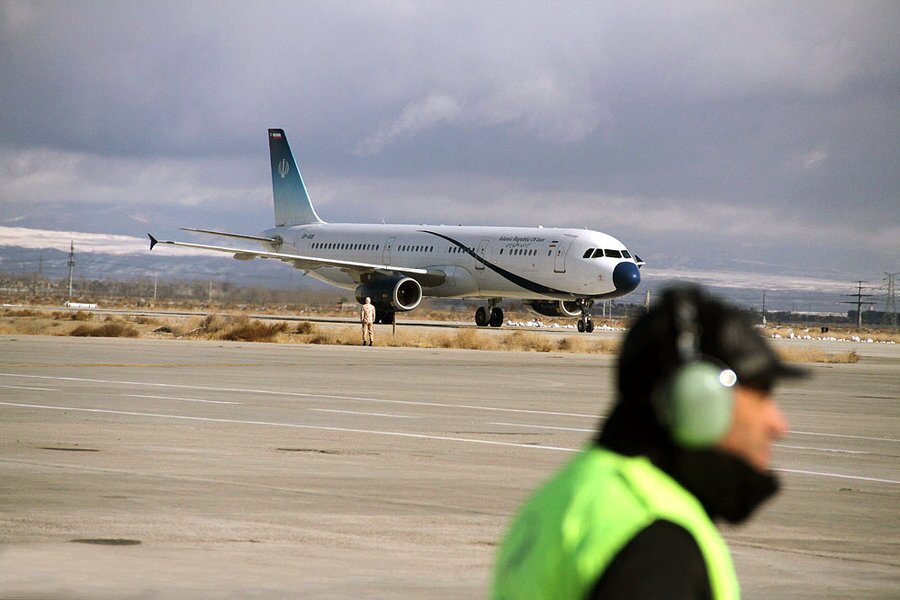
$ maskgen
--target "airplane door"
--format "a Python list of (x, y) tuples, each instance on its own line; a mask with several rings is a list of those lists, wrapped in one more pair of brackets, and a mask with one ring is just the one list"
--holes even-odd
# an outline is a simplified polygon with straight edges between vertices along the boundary
[(391, 258), (392, 248), (395, 242), (396, 237), (390, 237), (384, 243), (382, 263), (386, 265), (391, 265)]
[[(491, 239), (485, 238), (479, 242), (477, 249), (477, 256), (484, 258), (486, 257), (487, 248)], [(484, 265), (481, 261), (476, 261), (475, 269), (480, 270), (484, 270)]]
[(565, 263), (565, 259), (570, 247), (576, 238), (576, 236), (564, 235), (556, 249), (556, 252), (554, 260), (554, 271), (557, 273), (562, 273), (566, 272)]

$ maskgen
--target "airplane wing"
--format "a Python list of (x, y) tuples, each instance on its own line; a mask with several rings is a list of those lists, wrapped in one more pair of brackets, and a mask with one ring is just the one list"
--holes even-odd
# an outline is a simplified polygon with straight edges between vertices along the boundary
[(364, 273), (378, 270), (395, 272), (420, 277), (435, 277), (443, 281), (445, 274), (441, 271), (370, 263), (366, 263), (300, 255), (252, 250), (173, 241), (158, 240), (149, 233), (151, 251), (158, 244), (164, 244), (203, 249), (233, 254), (233, 258), (240, 260), (251, 260), (255, 258), (274, 259), (293, 264), (296, 268), (303, 270), (313, 270), (320, 267), (329, 266), (340, 268), (350, 272)]

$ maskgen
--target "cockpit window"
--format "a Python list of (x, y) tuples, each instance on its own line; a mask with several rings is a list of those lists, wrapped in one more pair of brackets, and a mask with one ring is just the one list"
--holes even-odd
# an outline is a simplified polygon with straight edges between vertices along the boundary
[(618, 250), (605, 249), (605, 256), (608, 257), (616, 258), (620, 258), (622, 257), (622, 253)]
[(583, 256), (583, 258), (591, 258), (594, 251), (594, 249), (589, 249), (587, 250), (586, 250)]
[(626, 250), (623, 250), (622, 253), (623, 258), (631, 258), (631, 257), (630, 253)]
[(602, 249), (595, 249), (592, 258), (599, 258), (604, 256), (604, 250)]

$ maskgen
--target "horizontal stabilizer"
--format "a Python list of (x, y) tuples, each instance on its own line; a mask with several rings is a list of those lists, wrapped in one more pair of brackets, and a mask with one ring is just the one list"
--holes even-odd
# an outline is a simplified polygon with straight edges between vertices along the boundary
[(198, 228), (180, 228), (181, 230), (219, 236), (247, 240), (274, 243), (278, 243), (280, 240), (273, 238), (241, 234), (202, 229)]

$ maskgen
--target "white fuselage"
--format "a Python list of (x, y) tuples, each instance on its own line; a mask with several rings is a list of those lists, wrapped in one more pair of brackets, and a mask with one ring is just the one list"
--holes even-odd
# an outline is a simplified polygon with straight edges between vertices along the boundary
[[(571, 300), (588, 298), (607, 299), (624, 295), (633, 289), (617, 290), (613, 276), (614, 269), (621, 263), (635, 264), (635, 259), (620, 241), (604, 233), (583, 229), (476, 226), (452, 226), (316, 223), (267, 229), (261, 236), (281, 239), (281, 244), (263, 244), (266, 248), (277, 252), (350, 261), (426, 269), (445, 274), (443, 281), (423, 281), (423, 295), (432, 297), (463, 298), (467, 297)], [(342, 288), (353, 289), (360, 284), (360, 274), (337, 266), (322, 265), (308, 270), (309, 274), (322, 281)], [(597, 249), (623, 253), (623, 257), (597, 256)], [(589, 249), (593, 257), (585, 257)]]

